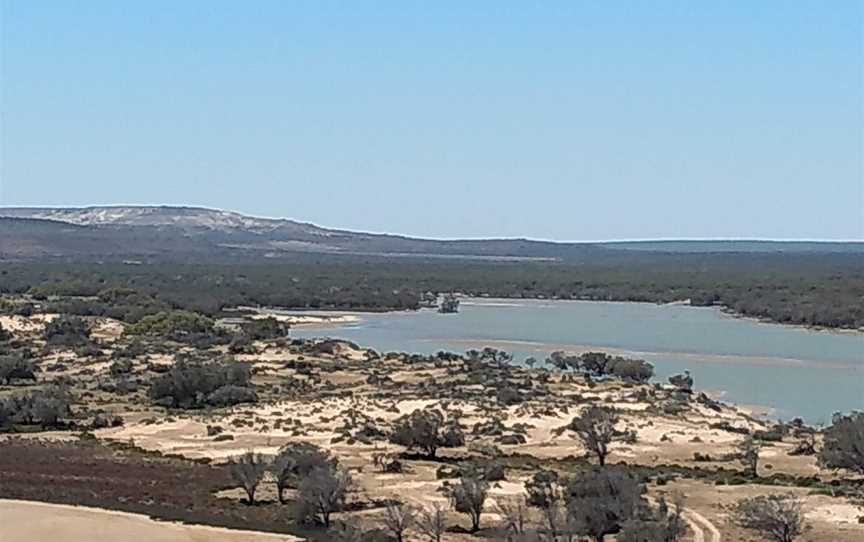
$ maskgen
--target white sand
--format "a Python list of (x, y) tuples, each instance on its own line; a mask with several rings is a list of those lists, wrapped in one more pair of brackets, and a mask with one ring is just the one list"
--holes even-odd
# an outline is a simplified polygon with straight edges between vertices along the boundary
[(0, 541), (12, 541), (113, 542), (124, 540), (140, 540), (150, 542), (293, 542), (303, 540), (293, 536), (165, 522), (160, 522), (143, 515), (112, 511), (103, 509), (11, 500), (0, 500)]
[(58, 315), (54, 314), (38, 314), (29, 317), (14, 315), (6, 315), (0, 316), (0, 326), (11, 332), (26, 333), (40, 331), (44, 328), (45, 324), (55, 319)]

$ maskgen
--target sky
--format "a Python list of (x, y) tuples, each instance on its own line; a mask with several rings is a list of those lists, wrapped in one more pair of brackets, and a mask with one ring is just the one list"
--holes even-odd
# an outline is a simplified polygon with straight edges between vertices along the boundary
[(333, 227), (431, 237), (521, 237), (562, 240), (691, 238), (864, 239), (864, 4), (861, 0), (760, 2), (624, 1), (469, 2), (189, 1), (0, 1), (0, 205), (186, 204), (228, 209), (259, 216), (287, 217)]

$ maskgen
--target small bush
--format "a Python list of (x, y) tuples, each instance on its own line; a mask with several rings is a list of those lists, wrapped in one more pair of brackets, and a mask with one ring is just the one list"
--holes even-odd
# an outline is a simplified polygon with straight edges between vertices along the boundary
[(200, 408), (207, 405), (222, 406), (247, 402), (255, 402), (257, 398), (254, 391), (250, 386), (251, 370), (248, 364), (232, 362), (226, 364), (210, 363), (195, 363), (180, 361), (163, 374), (156, 378), (151, 385), (150, 396), (157, 404), (179, 408)]
[(125, 332), (130, 335), (149, 335), (175, 337), (192, 334), (211, 334), (215, 328), (212, 320), (204, 316), (189, 311), (168, 311), (146, 316), (132, 325), (127, 327)]
[(43, 333), (43, 337), (48, 345), (53, 346), (63, 346), (70, 347), (83, 346), (89, 344), (90, 338), (90, 330), (88, 325), (80, 318), (69, 316), (61, 316), (54, 319), (46, 325)]

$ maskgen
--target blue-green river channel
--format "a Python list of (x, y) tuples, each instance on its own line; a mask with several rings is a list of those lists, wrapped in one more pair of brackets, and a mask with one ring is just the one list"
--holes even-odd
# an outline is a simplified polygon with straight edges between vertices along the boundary
[(327, 336), (346, 339), (377, 350), (433, 353), (442, 350), (460, 351), (491, 346), (511, 351), (519, 362), (530, 355), (541, 360), (553, 350), (601, 350), (644, 359), (653, 364), (659, 381), (687, 369), (694, 375), (696, 387), (726, 401), (742, 405), (766, 407), (771, 418), (789, 419), (798, 415), (811, 423), (830, 423), (832, 413), (864, 409), (864, 333), (824, 331), (758, 322), (750, 319), (735, 318), (714, 308), (638, 303), (485, 299), (464, 299), (457, 314), (440, 314), (432, 310), (375, 314), (355, 313), (359, 321), (337, 325), (295, 327), (291, 336), (300, 337)]

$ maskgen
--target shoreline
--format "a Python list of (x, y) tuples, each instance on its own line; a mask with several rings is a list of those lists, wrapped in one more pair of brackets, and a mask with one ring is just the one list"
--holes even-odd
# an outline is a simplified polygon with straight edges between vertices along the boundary
[[(466, 305), (497, 305), (503, 307), (516, 307), (523, 303), (585, 303), (647, 305), (658, 307), (684, 307), (692, 309), (703, 309), (715, 311), (724, 317), (761, 324), (818, 333), (827, 333), (845, 336), (864, 336), (864, 329), (825, 326), (780, 322), (768, 318), (751, 316), (733, 310), (726, 305), (696, 306), (690, 304), (688, 300), (664, 302), (588, 299), (519, 298), (465, 296), (458, 299)], [(354, 317), (354, 321), (360, 321), (364, 315), (414, 313), (431, 309), (425, 306), (415, 309), (364, 309), (341, 310), (274, 307), (257, 307), (240, 306), (230, 309), (224, 309), (225, 312), (250, 312), (260, 314), (295, 316), (301, 318), (308, 315), (313, 317), (344, 316)], [(299, 325), (315, 325), (314, 322), (304, 323)], [(487, 303), (497, 301), (501, 303)]]

